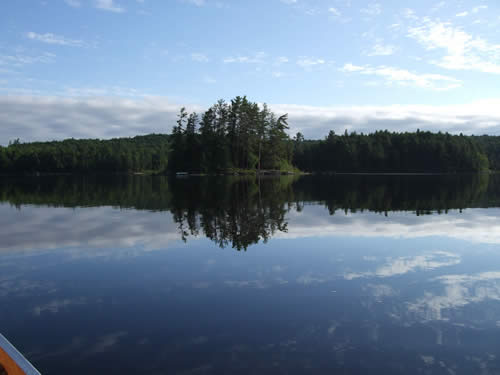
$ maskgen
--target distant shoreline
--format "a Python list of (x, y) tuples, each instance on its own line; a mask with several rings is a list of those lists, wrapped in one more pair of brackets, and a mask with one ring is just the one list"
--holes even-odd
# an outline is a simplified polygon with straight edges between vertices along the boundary
[(192, 177), (239, 177), (262, 176), (270, 177), (293, 176), (309, 176), (313, 175), (336, 176), (433, 176), (456, 175), (481, 174), (492, 174), (499, 173), (499, 171), (488, 170), (490, 171), (472, 171), (450, 172), (291, 172), (287, 171), (270, 173), (266, 172), (257, 173), (257, 171), (222, 173), (166, 173), (144, 172), (102, 172), (98, 171), (94, 172), (50, 172), (28, 173), (0, 173), (0, 177), (30, 177), (85, 176), (134, 176), (173, 177), (177, 178)]

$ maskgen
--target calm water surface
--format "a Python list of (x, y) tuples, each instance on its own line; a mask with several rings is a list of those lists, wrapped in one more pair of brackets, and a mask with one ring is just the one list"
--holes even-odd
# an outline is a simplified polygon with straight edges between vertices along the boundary
[(351, 176), (266, 178), (195, 178), (169, 179), (157, 177), (55, 177), (0, 180), (0, 330), (45, 374), (366, 374), (499, 374), (500, 370), (500, 177), (493, 175), (450, 176)]

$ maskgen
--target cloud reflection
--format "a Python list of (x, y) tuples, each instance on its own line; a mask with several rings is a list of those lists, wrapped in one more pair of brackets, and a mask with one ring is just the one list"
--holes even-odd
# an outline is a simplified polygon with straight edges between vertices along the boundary
[(408, 308), (411, 313), (414, 313), (424, 321), (435, 320), (450, 320), (450, 310), (456, 309), (470, 304), (479, 303), (489, 300), (500, 301), (500, 272), (485, 272), (472, 275), (447, 275), (435, 278), (444, 285), (444, 293), (440, 295), (427, 292), (415, 302), (409, 304)]
[(371, 212), (341, 213), (331, 216), (326, 213), (323, 207), (309, 205), (301, 212), (290, 211), (287, 218), (289, 222), (287, 233), (277, 233), (274, 237), (292, 239), (296, 238), (345, 236), (354, 237), (381, 237), (410, 239), (434, 236), (440, 236), (478, 243), (500, 244), (500, 208), (483, 209), (477, 208), (466, 209), (461, 212), (457, 210), (451, 210), (446, 214), (440, 214), (417, 216), (411, 212), (390, 212), (388, 216)]
[[(127, 249), (132, 253), (146, 250), (165, 249), (181, 239), (178, 226), (168, 211), (154, 212), (139, 210), (119, 209), (107, 206), (78, 208), (46, 207), (23, 205), (18, 209), (7, 204), (0, 204), (0, 252), (42, 250), (82, 247), (95, 250), (78, 256), (91, 256), (108, 255), (107, 249)], [(364, 212), (330, 215), (321, 205), (308, 205), (300, 212), (292, 210), (286, 212), (287, 232), (275, 231), (273, 238), (282, 239), (338, 237), (414, 239), (422, 237), (439, 236), (479, 243), (500, 244), (500, 209), (467, 209), (462, 212), (451, 211), (447, 214), (417, 216), (410, 212), (392, 212), (387, 216), (371, 212)], [(375, 274), (382, 277), (408, 272), (416, 268), (433, 268), (433, 260), (424, 256), (414, 259), (399, 259), (394, 263), (378, 270)], [(193, 236), (190, 240), (201, 237)]]
[(430, 270), (442, 267), (456, 265), (461, 261), (460, 256), (452, 253), (441, 251), (437, 251), (430, 254), (424, 255), (420, 255), (409, 257), (401, 257), (392, 259), (384, 265), (378, 268), (373, 272), (351, 273), (346, 274), (344, 277), (349, 280), (365, 277), (378, 277), (383, 278), (401, 275), (421, 269), (422, 270)]
[(53, 313), (57, 313), (61, 310), (69, 308), (71, 306), (79, 305), (83, 305), (87, 303), (86, 298), (80, 297), (82, 298), (63, 299), (57, 300), (53, 300), (48, 303), (42, 305), (36, 306), (33, 310), (34, 315), (38, 316), (45, 312)]
[(72, 247), (83, 247), (97, 250), (88, 256), (108, 255), (107, 251), (100, 254), (99, 250), (125, 248), (132, 250), (139, 245), (142, 250), (162, 249), (179, 239), (176, 226), (170, 214), (135, 210), (121, 210), (108, 207), (102, 207), (82, 208), (78, 209), (24, 206), (19, 210), (5, 204), (0, 204), (0, 251), (20, 251), (58, 249)]

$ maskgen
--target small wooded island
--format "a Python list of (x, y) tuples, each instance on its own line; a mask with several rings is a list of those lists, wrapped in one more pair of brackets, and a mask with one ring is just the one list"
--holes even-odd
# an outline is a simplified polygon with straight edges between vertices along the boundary
[(107, 140), (91, 139), (22, 143), (18, 140), (12, 142), (6, 147), (0, 146), (0, 174), (119, 172), (187, 173), (241, 173), (269, 171), (296, 172), (300, 171), (315, 172), (424, 173), (472, 172), (500, 169), (500, 136), (468, 136), (416, 131), (400, 133), (383, 131), (366, 134), (351, 132), (338, 135), (331, 131), (323, 140), (305, 140), (302, 134), (298, 133), (292, 138), (287, 134), (288, 118), (286, 114), (279, 116), (272, 112), (266, 104), (260, 105), (238, 95), (230, 103), (220, 100), (200, 116), (195, 113), (188, 114), (183, 107), (171, 134), (156, 134)]

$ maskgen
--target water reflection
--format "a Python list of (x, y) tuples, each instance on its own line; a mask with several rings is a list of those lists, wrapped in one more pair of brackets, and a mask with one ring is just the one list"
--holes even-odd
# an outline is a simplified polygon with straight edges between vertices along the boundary
[[(490, 272), (485, 272), (473, 275), (444, 275), (435, 279), (443, 285), (443, 293), (438, 295), (431, 292), (426, 292), (425, 295), (409, 305), (409, 310), (415, 313), (424, 320), (444, 320), (448, 321), (453, 319), (453, 310), (459, 309), (471, 304), (479, 304), (486, 301), (500, 301), (500, 271), (494, 271)], [(500, 319), (493, 324), (500, 326)], [(480, 318), (484, 319), (484, 315)]]
[(249, 246), (260, 241), (266, 242), (276, 231), (287, 232), (287, 224), (284, 216), (290, 208), (293, 195), (292, 184), (293, 178), (266, 179), (245, 178), (241, 179), (226, 179), (211, 181), (203, 178), (201, 183), (193, 183), (188, 180), (173, 180), (170, 185), (173, 199), (171, 209), (174, 220), (178, 225), (179, 232), (184, 242), (189, 235), (198, 235), (201, 229), (205, 236), (213, 241), (223, 248), (229, 245), (238, 250), (245, 249)]
[(363, 277), (377, 277), (381, 278), (390, 277), (416, 271), (420, 269), (425, 270), (432, 270), (441, 267), (456, 265), (460, 263), (460, 255), (442, 251), (437, 251), (430, 254), (413, 256), (414, 257), (401, 257), (394, 259), (379, 267), (374, 272), (354, 273), (349, 273), (345, 275), (346, 279), (350, 280)]
[[(60, 177), (0, 181), (0, 328), (43, 373), (178, 374), (304, 374), (342, 373), (347, 374), (495, 374), (500, 365), (500, 278), (498, 177), (494, 175), (454, 176), (343, 176), (266, 179), (245, 178), (189, 179), (170, 180), (156, 177)], [(221, 251), (220, 247), (249, 248), (249, 252)]]
[(0, 204), (0, 252), (15, 250), (19, 251), (80, 248), (84, 246), (87, 250), (83, 252), (78, 251), (74, 252), (76, 257), (106, 255), (111, 253), (117, 256), (122, 253), (116, 249), (124, 248), (129, 256), (135, 252), (168, 248), (170, 243), (175, 243), (180, 237), (175, 223), (172, 217), (163, 213), (131, 210), (119, 210), (109, 207), (96, 207), (79, 209), (36, 207), (30, 205), (24, 206), (18, 210), (4, 204)]
[[(168, 243), (178, 238), (184, 241), (204, 235), (223, 248), (229, 246), (241, 250), (275, 236), (289, 238), (346, 234), (361, 236), (376, 236), (380, 235), (414, 237), (446, 233), (465, 238), (497, 243), (499, 230), (495, 215), (485, 211), (471, 211), (462, 217), (456, 217), (463, 209), (477, 207), (496, 207), (500, 202), (500, 193), (497, 175), (480, 174), (475, 175), (421, 176), (335, 176), (263, 178), (208, 178), (168, 179), (161, 177), (115, 176), (111, 178), (91, 176), (20, 179), (5, 179), (0, 182), (0, 200), (11, 205), (1, 205), (0, 230), (4, 240), (0, 248), (40, 246), (44, 248), (78, 245), (85, 242), (94, 247), (105, 247), (107, 243), (125, 246), (140, 244), (150, 248), (166, 247)], [(427, 220), (418, 220), (418, 215), (435, 213), (450, 213), (451, 209), (453, 217), (434, 216)], [(87, 207), (76, 215), (71, 210), (57, 209), (40, 209), (40, 206), (63, 208)], [(23, 225), (15, 227), (10, 215), (16, 215)], [(387, 219), (365, 212), (384, 213)], [(322, 215), (321, 206), (327, 208), (329, 215)], [(11, 206), (20, 209), (18, 213), (12, 214)], [(334, 215), (340, 211), (342, 218)]]
[(18, 206), (29, 204), (68, 207), (108, 206), (159, 211), (177, 209), (196, 209), (218, 203), (228, 207), (234, 200), (245, 201), (270, 207), (285, 203), (295, 203), (299, 211), (310, 202), (319, 202), (327, 207), (331, 215), (337, 211), (354, 212), (365, 210), (384, 213), (392, 211), (412, 211), (418, 215), (430, 212), (445, 212), (450, 209), (461, 209), (469, 207), (500, 207), (500, 174), (460, 174), (455, 175), (343, 175), (262, 177), (197, 177), (170, 179), (162, 177), (118, 175), (112, 176), (53, 176), (25, 178), (1, 178), (0, 183), (0, 202), (6, 202)]

